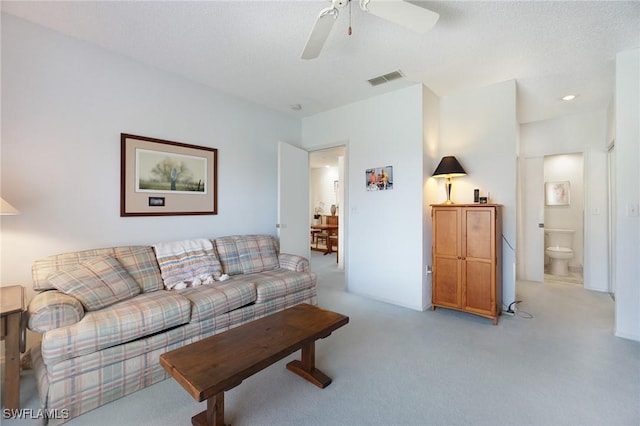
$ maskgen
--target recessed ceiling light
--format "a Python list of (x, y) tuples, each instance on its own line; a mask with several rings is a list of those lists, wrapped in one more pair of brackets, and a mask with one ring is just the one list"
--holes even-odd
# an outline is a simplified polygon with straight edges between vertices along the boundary
[(577, 96), (578, 95), (567, 95), (561, 98), (564, 101), (570, 101), (574, 100)]
[(294, 104), (289, 107), (293, 110), (298, 111), (302, 110), (302, 105), (300, 104)]

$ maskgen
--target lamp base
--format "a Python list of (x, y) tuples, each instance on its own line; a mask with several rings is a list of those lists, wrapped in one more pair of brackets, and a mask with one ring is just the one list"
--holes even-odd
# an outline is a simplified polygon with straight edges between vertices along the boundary
[(452, 188), (451, 178), (448, 177), (445, 183), (445, 187), (447, 196), (447, 199), (444, 204), (448, 205), (453, 204), (454, 204), (451, 200), (451, 186)]

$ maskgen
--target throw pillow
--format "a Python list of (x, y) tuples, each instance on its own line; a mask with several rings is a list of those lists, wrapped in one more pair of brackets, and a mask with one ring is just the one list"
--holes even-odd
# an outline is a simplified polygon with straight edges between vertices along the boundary
[(55, 271), (48, 276), (48, 281), (60, 291), (76, 298), (81, 302), (87, 311), (98, 310), (134, 296), (140, 293), (140, 288), (137, 283), (115, 258), (108, 256), (98, 256), (80, 262), (75, 269), (66, 269)]
[(241, 267), (244, 274), (261, 272), (275, 269), (279, 267), (279, 260), (273, 242), (272, 237), (268, 236), (247, 236), (236, 239), (236, 245), (239, 255)]

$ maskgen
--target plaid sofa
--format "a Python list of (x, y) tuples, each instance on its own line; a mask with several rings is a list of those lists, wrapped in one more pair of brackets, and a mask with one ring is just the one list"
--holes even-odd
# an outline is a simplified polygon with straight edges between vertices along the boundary
[[(237, 235), (212, 239), (217, 263), (230, 279), (212, 284), (169, 291), (165, 289), (153, 246), (129, 246), (94, 249), (56, 255), (35, 261), (32, 268), (34, 289), (38, 292), (28, 306), (28, 329), (41, 334), (41, 343), (31, 351), (42, 409), (67, 411), (69, 419), (169, 377), (159, 363), (160, 354), (300, 303), (317, 304), (316, 275), (309, 270), (308, 260), (302, 257), (279, 252), (276, 239), (268, 235)], [(100, 286), (91, 287), (97, 276)]]

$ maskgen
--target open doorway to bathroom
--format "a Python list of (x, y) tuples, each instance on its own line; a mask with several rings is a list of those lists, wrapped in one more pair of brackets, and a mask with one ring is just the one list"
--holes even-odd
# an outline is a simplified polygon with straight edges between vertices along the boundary
[(583, 273), (584, 267), (584, 211), (585, 207), (584, 174), (583, 153), (569, 153), (545, 156), (543, 160), (544, 194), (544, 282), (550, 282), (583, 285), (584, 281)]

